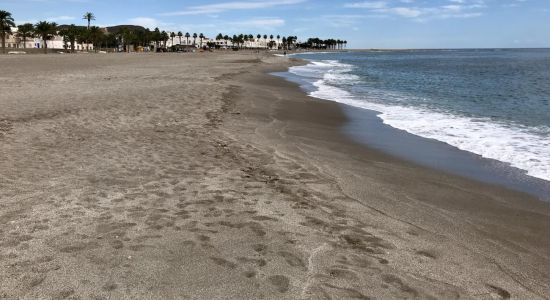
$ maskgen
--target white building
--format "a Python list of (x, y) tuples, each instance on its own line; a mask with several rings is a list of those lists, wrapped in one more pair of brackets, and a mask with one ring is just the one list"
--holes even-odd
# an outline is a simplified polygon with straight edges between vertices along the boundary
[[(63, 36), (56, 35), (51, 39), (46, 41), (47, 43), (47, 48), (52, 49), (71, 49), (71, 46), (69, 42), (65, 43), (63, 37)], [(87, 50), (94, 51), (93, 44), (79, 43), (81, 44), (75, 42), (75, 51), (85, 51)], [(37, 43), (37, 48), (44, 48), (43, 41), (39, 39), (39, 43)]]
[[(249, 40), (245, 41), (243, 45), (238, 45), (245, 48), (256, 49), (269, 49), (269, 45), (271, 41), (273, 41), (273, 46), (271, 49), (277, 49), (283, 45), (280, 39), (279, 40), (275, 39), (253, 38), (253, 40)], [(183, 36), (180, 44), (180, 39), (177, 35), (173, 40), (172, 44), (172, 37), (167, 41), (166, 45), (168, 48), (174, 45), (190, 46), (194, 45), (199, 49), (201, 45), (201, 39), (199, 38), (193, 39), (193, 37), (187, 38)], [(202, 46), (207, 46), (211, 41), (217, 45), (221, 48), (230, 48), (235, 46), (231, 40), (218, 40), (206, 37), (202, 39)]]
[(22, 48), (34, 48), (35, 46), (35, 39), (33, 38), (27, 38), (27, 40), (25, 44), (22, 39), (17, 36), (17, 28), (11, 28), (12, 32), (11, 34), (7, 34), (6, 41), (6, 47), (9, 48), (15, 48), (13, 49)]
[[(181, 37), (181, 44), (180, 42), (180, 38), (177, 36), (173, 38), (173, 44), (172, 42), (172, 38), (169, 39), (166, 44), (166, 47), (171, 47), (177, 45), (190, 46), (194, 45), (198, 48), (200, 48), (201, 43), (201, 39), (197, 37), (195, 40), (193, 37), (186, 38), (185, 36)], [(206, 37), (202, 39), (202, 46), (206, 46), (209, 42), (212, 42), (212, 39)]]
[[(28, 38), (25, 44), (23, 39), (17, 36), (17, 28), (12, 28), (12, 33), (7, 35), (6, 44), (6, 48), (21, 49), (25, 48), (30, 49), (44, 48), (44, 42), (41, 38), (37, 37), (32, 38)], [(70, 49), (70, 44), (65, 45), (64, 41), (62, 36), (56, 35), (53, 38), (47, 41), (47, 48), (60, 50), (63, 49)], [(80, 44), (76, 43), (75, 48), (76, 51), (83, 51), (87, 49), (87, 46), (90, 51), (93, 50), (93, 45), (84, 43)]]

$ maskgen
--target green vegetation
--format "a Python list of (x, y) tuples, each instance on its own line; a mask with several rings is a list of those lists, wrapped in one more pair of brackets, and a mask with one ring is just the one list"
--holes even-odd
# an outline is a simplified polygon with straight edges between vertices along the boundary
[(11, 13), (3, 10), (0, 10), (0, 37), (2, 41), (2, 51), (5, 55), (5, 41), (7, 37), (7, 34), (11, 33), (11, 27), (15, 26), (14, 20)]
[(34, 37), (35, 33), (35, 29), (33, 24), (29, 23), (24, 23), (26, 24), (19, 25), (17, 26), (18, 30), (17, 33), (17, 37), (21, 39), (23, 43), (24, 48), (26, 48), (26, 44), (28, 39)]
[(310, 38), (304, 43), (298, 44), (298, 47), (302, 48), (311, 49), (326, 49), (339, 50), (344, 49), (347, 45), (347, 41), (332, 39), (322, 40), (318, 38)]
[[(92, 12), (86, 12), (82, 18), (87, 21), (87, 26), (67, 25), (58, 25), (52, 22), (40, 21), (34, 25), (29, 23), (17, 26), (17, 38), (23, 42), (25, 48), (28, 39), (37, 37), (43, 41), (44, 52), (47, 53), (48, 46), (47, 42), (57, 36), (62, 36), (64, 47), (74, 53), (78, 44), (85, 44), (88, 52), (90, 43), (96, 51), (104, 47), (128, 52), (132, 50), (140, 50), (168, 51), (168, 41), (172, 40), (170, 50), (175, 51), (190, 46), (189, 40), (192, 36), (192, 46), (201, 48), (206, 47), (212, 48), (257, 49), (276, 49), (281, 50), (306, 49), (332, 49), (336, 50), (345, 49), (347, 45), (347, 41), (336, 39), (330, 39), (322, 40), (318, 38), (310, 38), (305, 42), (298, 42), (298, 36), (288, 36), (260, 34), (240, 34), (231, 36), (220, 33), (215, 37), (215, 41), (207, 38), (204, 34), (175, 32), (162, 31), (158, 28), (152, 30), (140, 26), (130, 25), (122, 25), (104, 28), (90, 25), (96, 18)], [(10, 37), (15, 22), (10, 12), (0, 10), (0, 36), (2, 40), (2, 49), (5, 54), (6, 39)], [(183, 36), (186, 41), (185, 46), (181, 46)], [(174, 42), (177, 36), (179, 40), (179, 46)]]
[(35, 32), (37, 36), (38, 36), (43, 40), (44, 44), (44, 53), (47, 53), (47, 41), (54, 37), (53, 36), (57, 34), (57, 25), (55, 22), (39, 21), (35, 26)]
[(65, 48), (70, 47), (72, 53), (73, 52), (75, 51), (75, 44), (77, 40), (78, 37), (82, 34), (83, 30), (83, 29), (73, 24), (69, 26), (60, 30), (58, 34), (62, 35), (65, 46)]
[[(93, 13), (89, 12), (88, 12), (84, 14), (83, 19), (87, 20), (87, 28), (88, 32), (85, 34), (89, 35), (90, 27), (92, 19), (93, 20), (95, 20), (95, 17)], [(86, 50), (89, 51), (89, 39), (86, 39)]]

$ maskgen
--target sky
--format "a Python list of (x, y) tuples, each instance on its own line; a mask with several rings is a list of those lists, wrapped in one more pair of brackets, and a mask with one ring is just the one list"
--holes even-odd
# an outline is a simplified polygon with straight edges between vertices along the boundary
[(105, 26), (125, 24), (141, 25), (153, 29), (158, 26), (161, 30), (203, 33), (210, 38), (220, 33), (231, 35), (240, 33), (269, 35), (296, 36), (301, 40), (311, 37), (343, 39), (348, 41), (348, 48), (470, 48), (515, 47), (550, 47), (550, 0), (374, 0), (370, 1), (352, 0), (266, 0), (262, 1), (248, 0), (81, 0), (0, 0), (0, 10), (6, 10), (12, 13), (17, 23), (34, 22), (42, 20), (54, 21), (60, 24), (85, 24), (82, 15), (86, 12), (93, 12), (97, 18), (92, 25)]

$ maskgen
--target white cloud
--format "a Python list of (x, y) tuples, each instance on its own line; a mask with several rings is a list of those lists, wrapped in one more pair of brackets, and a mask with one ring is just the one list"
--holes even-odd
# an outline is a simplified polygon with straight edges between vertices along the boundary
[(156, 19), (147, 17), (137, 17), (133, 18), (127, 20), (131, 25), (135, 25), (142, 26), (147, 28), (151, 28), (160, 27), (167, 24)]
[(383, 1), (364, 1), (366, 2), (349, 3), (345, 4), (344, 7), (349, 8), (358, 8), (375, 9), (379, 9), (386, 8), (388, 4), (387, 2)]
[[(148, 28), (151, 30), (158, 27), (162, 30), (171, 31), (175, 31), (182, 30), (182, 28), (186, 28), (183, 26), (185, 25), (166, 22), (154, 18), (148, 17), (134, 17), (136, 18), (131, 18), (127, 20), (127, 23), (131, 25), (136, 25)], [(121, 24), (116, 24), (119, 25)]]
[(53, 17), (47, 18), (47, 21), (54, 22), (60, 22), (74, 20), (75, 18), (76, 17), (66, 16), (56, 16), (58, 17)]
[[(477, 17), (483, 15), (483, 9), (487, 7), (484, 0), (443, 0), (438, 4), (427, 5), (423, 1), (420, 5), (414, 0), (380, 0), (376, 1), (366, 1), (343, 4), (345, 8), (361, 8), (373, 13), (379, 14), (383, 16), (397, 16), (422, 21), (433, 19), (464, 18), (468, 18)], [(524, 0), (515, 0), (519, 2)]]
[(161, 15), (168, 16), (198, 15), (205, 14), (214, 14), (221, 13), (226, 11), (235, 10), (245, 10), (262, 9), (285, 5), (290, 5), (302, 3), (307, 0), (271, 0), (269, 1), (239, 2), (229, 2), (205, 5), (196, 6), (192, 6), (182, 11), (164, 13)]
[(278, 27), (283, 26), (285, 25), (285, 21), (284, 19), (276, 18), (254, 18), (256, 19), (252, 19), (243, 21), (235, 22), (231, 22), (230, 24), (239, 26), (252, 27)]

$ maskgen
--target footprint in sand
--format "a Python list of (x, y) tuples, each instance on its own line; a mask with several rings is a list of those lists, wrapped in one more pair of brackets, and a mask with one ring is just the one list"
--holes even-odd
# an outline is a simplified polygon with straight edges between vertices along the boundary
[(420, 251), (416, 251), (416, 254), (432, 259), (436, 259), (437, 257), (437, 255), (435, 251), (431, 250), (418, 250)]
[(306, 269), (306, 267), (302, 259), (292, 253), (285, 251), (279, 251), (278, 254), (285, 259), (286, 262), (291, 266), (295, 267), (299, 267), (303, 269)]
[(268, 281), (274, 286), (276, 287), (276, 288), (280, 293), (284, 293), (288, 291), (289, 289), (290, 284), (290, 280), (285, 276), (281, 275), (276, 275), (268, 277)]
[(492, 292), (500, 297), (500, 299), (509, 299), (511, 298), (511, 294), (506, 290), (497, 286), (488, 284), (485, 285), (492, 291)]
[(245, 271), (243, 274), (244, 276), (248, 278), (252, 278), (256, 276), (257, 272), (256, 274), (256, 271), (252, 270), (248, 270), (250, 271)]
[(253, 250), (259, 253), (264, 254), (267, 250), (267, 245), (263, 244), (257, 244), (253, 245)]
[(225, 259), (216, 257), (210, 257), (211, 260), (215, 263), (220, 266), (223, 266), (231, 269), (235, 269), (237, 266), (238, 265), (234, 263)]

